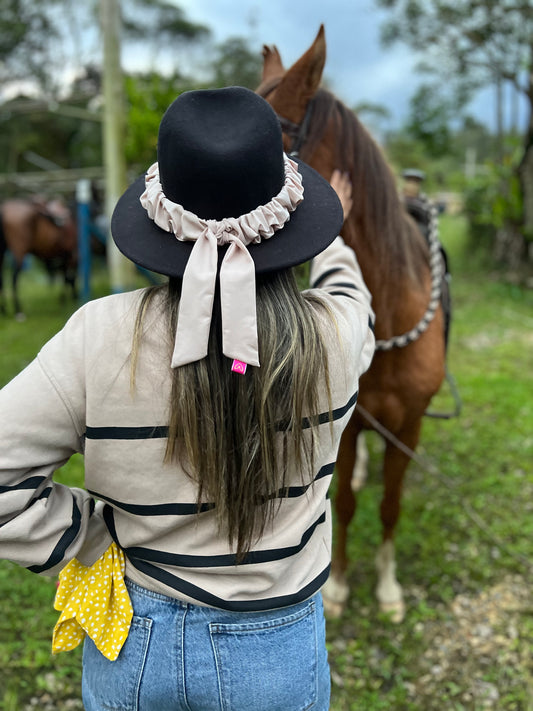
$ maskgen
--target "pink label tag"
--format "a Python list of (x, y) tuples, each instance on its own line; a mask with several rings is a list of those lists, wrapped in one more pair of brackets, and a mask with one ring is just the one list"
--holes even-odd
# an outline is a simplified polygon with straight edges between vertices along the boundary
[(234, 359), (233, 362), (231, 370), (234, 372), (245, 375), (244, 374), (246, 373), (247, 365), (246, 363), (236, 359)]

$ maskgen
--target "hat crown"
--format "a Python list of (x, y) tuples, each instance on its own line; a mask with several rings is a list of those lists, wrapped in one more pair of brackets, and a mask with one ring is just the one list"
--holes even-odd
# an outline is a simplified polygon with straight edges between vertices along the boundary
[(185, 92), (170, 105), (161, 121), (158, 139), (158, 160), (161, 185), (166, 197), (201, 218), (220, 220), (245, 214), (268, 202), (279, 193), (284, 183), (283, 145), (280, 124), (273, 110), (267, 102), (250, 90), (239, 87)]

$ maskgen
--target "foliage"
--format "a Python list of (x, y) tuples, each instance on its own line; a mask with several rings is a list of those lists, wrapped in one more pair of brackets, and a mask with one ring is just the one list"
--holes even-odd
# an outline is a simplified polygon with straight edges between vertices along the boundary
[(167, 0), (127, 0), (121, 3), (122, 13), (122, 22), (125, 38), (140, 39), (144, 41), (154, 41), (160, 44), (164, 44), (178, 40), (183, 41), (195, 41), (207, 37), (211, 31), (205, 26), (197, 23), (193, 23), (188, 20), (182, 8)]
[[(0, 27), (0, 78), (5, 85), (14, 80), (27, 79), (40, 90), (56, 97), (62, 88), (63, 72), (66, 65), (81, 67), (94, 61), (90, 51), (81, 39), (89, 27), (97, 30), (99, 21), (99, 3), (95, 0), (85, 3), (77, 3), (75, 10), (70, 0), (1, 0)], [(210, 36), (210, 31), (206, 26), (190, 22), (181, 8), (175, 4), (166, 0), (120, 0), (123, 33), (122, 42), (124, 46), (141, 44), (153, 48), (156, 53), (165, 48), (167, 57), (177, 58), (176, 46), (201, 42)]]
[(262, 64), (259, 54), (250, 50), (247, 40), (240, 37), (231, 37), (221, 44), (217, 46), (214, 60), (212, 64), (213, 77), (212, 85), (217, 87), (234, 86), (243, 86), (254, 90), (260, 83)]
[[(88, 120), (80, 120), (79, 117), (63, 113), (60, 105), (53, 104), (51, 112), (47, 102), (21, 96), (3, 104), (0, 111), (0, 172), (23, 172), (36, 170), (35, 160), (39, 161), (39, 168), (44, 164), (65, 169), (100, 165), (102, 161), (101, 138), (101, 125), (99, 121), (90, 119), (91, 113), (87, 111)], [(69, 109), (76, 108), (84, 109), (91, 97), (85, 97), (69, 103)]]
[(481, 247), (492, 251), (499, 230), (506, 228), (510, 225), (519, 226), (522, 215), (522, 195), (518, 173), (518, 166), (520, 150), (516, 146), (514, 152), (507, 154), (503, 161), (498, 163), (490, 162), (485, 163), (483, 172), (466, 185), (464, 193), (465, 214), (469, 220), (470, 232), (474, 247)]
[(188, 86), (180, 76), (165, 77), (155, 73), (127, 76), (125, 81), (127, 109), (127, 122), (125, 146), (127, 165), (141, 166), (145, 168), (155, 160), (156, 156), (158, 128), (162, 115), (171, 102)]
[(484, 163), (493, 158), (495, 138), (486, 127), (467, 115), (461, 123), (449, 121), (446, 127), (449, 137), (447, 150), (439, 155), (431, 149), (432, 139), (428, 132), (427, 141), (421, 141), (420, 132), (426, 130), (422, 124), (419, 131), (405, 125), (398, 130), (386, 132), (384, 139), (384, 147), (389, 161), (398, 175), (406, 168), (416, 168), (423, 171), (426, 175), (424, 186), (424, 192), (449, 191), (463, 192), (466, 183), (468, 166), (464, 165), (470, 161), (472, 172), (483, 170)]
[[(496, 159), (501, 160), (504, 154), (503, 137), (502, 95), (504, 82), (509, 83), (526, 98), (529, 115), (522, 148), (519, 188), (522, 207), (521, 226), (509, 222), (498, 234), (512, 234), (513, 249), (509, 251), (514, 262), (519, 255), (527, 255), (526, 245), (527, 235), (533, 234), (533, 7), (531, 0), (443, 0), (428, 2), (424, 0), (376, 0), (377, 5), (390, 11), (389, 18), (383, 27), (382, 38), (386, 45), (401, 40), (422, 54), (425, 69), (431, 71), (449, 86), (454, 86), (463, 100), (481, 87), (491, 84), (497, 88), (498, 143)], [(515, 181), (507, 190), (510, 202), (515, 205), (516, 185)], [(507, 249), (499, 251), (504, 258)]]
[[(351, 528), (349, 578), (352, 590), (348, 608), (340, 620), (328, 622), (328, 644), (333, 684), (332, 711), (381, 710), (420, 711), (464, 710), (523, 711), (529, 707), (532, 684), (530, 657), (533, 633), (531, 597), (511, 613), (504, 608), (505, 595), (500, 594), (496, 619), (487, 617), (463, 627), (455, 612), (460, 599), (474, 607), (482, 595), (496, 594), (511, 576), (529, 589), (531, 570), (530, 548), (533, 535), (533, 490), (527, 467), (533, 456), (532, 372), (530, 366), (533, 292), (494, 281), (469, 251), (464, 219), (441, 218), (441, 235), (450, 257), (454, 316), (448, 361), (463, 400), (463, 411), (459, 420), (425, 420), (419, 455), (430, 464), (428, 470), (412, 462), (407, 473), (400, 525), (396, 536), (399, 577), (404, 587), (408, 611), (405, 621), (396, 627), (377, 611), (373, 557), (381, 536), (377, 512), (382, 489), (379, 468), (381, 450), (378, 438), (370, 438), (370, 477), (359, 497), (358, 511)], [(33, 697), (33, 707), (60, 710), (73, 709), (80, 693), (80, 650), (51, 657), (51, 630), (58, 615), (52, 610), (55, 584), (6, 562), (0, 562), (0, 594), (3, 614), (0, 620), (0, 710), (24, 711)], [(28, 321), (21, 324), (9, 318), (0, 320), (1, 339), (10, 346), (0, 350), (0, 384), (5, 383), (32, 359), (42, 344), (58, 329), (76, 305), (58, 302), (58, 289), (51, 289), (39, 271), (31, 270), (21, 276), (21, 296), (27, 306)], [(83, 484), (83, 459), (77, 455), (55, 477), (77, 487)], [(445, 412), (450, 409), (450, 393), (445, 385), (431, 407)], [(483, 644), (477, 650), (471, 643), (477, 634)], [(97, 283), (97, 294), (105, 293), (105, 282)], [(484, 689), (493, 692), (492, 701), (481, 696)], [(461, 644), (456, 648), (449, 645), (457, 637)]]
[[(158, 68), (124, 76), (127, 117), (125, 148), (127, 164), (133, 173), (152, 163), (156, 154), (157, 133), (161, 116), (171, 102), (183, 91), (193, 88), (239, 85), (255, 88), (259, 82), (261, 63), (259, 55), (251, 50), (246, 39), (234, 37), (219, 45), (205, 44), (211, 37), (209, 28), (188, 21), (182, 9), (166, 0), (149, 3), (144, 0), (122, 0), (124, 34), (123, 43), (155, 49), (147, 64)], [(82, 68), (64, 91), (61, 103), (51, 99), (52, 94), (41, 93), (39, 98), (20, 96), (0, 106), (0, 173), (13, 173), (35, 171), (37, 165), (68, 169), (100, 166), (102, 162), (102, 127), (96, 116), (101, 109), (101, 67), (93, 61)], [(68, 8), (64, 0), (54, 0), (50, 7), (39, 2), (30, 5), (22, 0), (0, 0), (6, 7), (6, 14), (0, 21), (0, 57), (9, 65), (18, 61), (23, 70), (31, 75), (30, 59), (37, 50), (32, 43), (42, 29), (43, 53), (52, 39), (66, 51), (60, 28), (61, 10)], [(187, 76), (176, 68), (183, 54), (178, 49), (183, 46), (190, 47), (203, 46), (204, 65), (202, 78)], [(84, 21), (95, 29), (98, 21), (95, 2), (80, 8), (80, 13), (69, 13), (69, 23), (79, 24), (78, 31)], [(159, 55), (164, 55), (164, 62), (158, 60)], [(50, 27), (49, 36), (43, 30)], [(20, 194), (16, 186), (10, 189)], [(50, 65), (50, 72), (58, 69)]]
[(423, 0), (375, 0), (379, 6), (391, 11), (391, 19), (383, 25), (382, 38), (387, 45), (400, 39), (424, 54), (428, 62), (440, 74), (466, 82), (475, 87), (493, 82), (497, 78), (511, 81), (521, 90), (525, 90), (522, 80), (524, 70), (533, 60), (531, 53), (531, 38), (533, 34), (533, 6), (529, 0), (440, 0), (436, 3)]
[(425, 84), (420, 87), (410, 101), (410, 110), (406, 126), (406, 133), (420, 143), (431, 158), (438, 158), (450, 152), (451, 144), (451, 133), (449, 125), (451, 110), (450, 105), (429, 85)]
[(45, 84), (48, 74), (46, 69), (53, 64), (52, 53), (52, 45), (57, 40), (58, 34), (50, 9), (54, 7), (59, 0), (1, 0), (0, 5), (0, 82), (24, 79), (28, 77), (37, 78)]
[(254, 88), (258, 85), (261, 67), (260, 58), (251, 51), (246, 40), (242, 38), (235, 37), (216, 47), (212, 60), (208, 64), (205, 78), (201, 81), (178, 74), (163, 75), (154, 71), (143, 74), (127, 75), (126, 80), (126, 95), (128, 108), (126, 146), (126, 158), (129, 166), (147, 166), (155, 159), (156, 153), (158, 128), (162, 115), (171, 102), (183, 91), (205, 87), (218, 87), (236, 85)]

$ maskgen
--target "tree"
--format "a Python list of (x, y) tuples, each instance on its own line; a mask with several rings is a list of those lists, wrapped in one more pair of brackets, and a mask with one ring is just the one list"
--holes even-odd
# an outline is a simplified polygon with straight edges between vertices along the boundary
[(250, 49), (246, 39), (239, 37), (231, 37), (217, 47), (213, 63), (213, 81), (216, 86), (221, 87), (236, 85), (254, 89), (259, 85), (262, 67), (262, 60), (258, 52), (254, 52)]
[(450, 104), (428, 85), (422, 85), (411, 99), (406, 129), (408, 134), (414, 139), (420, 141), (430, 157), (440, 157), (451, 151), (451, 134), (449, 125), (450, 117)]
[[(102, 165), (102, 126), (100, 121), (102, 109), (102, 58), (100, 44), (94, 56), (86, 37), (98, 38), (98, 9), (102, 0), (92, 0), (74, 5), (67, 0), (0, 0), (0, 75), (3, 90), (11, 81), (14, 87), (21, 87), (21, 80), (31, 80), (31, 96), (20, 95), (0, 105), (0, 173), (15, 173), (36, 170), (36, 159), (41, 167), (54, 165), (60, 168), (94, 168)], [(188, 21), (180, 8), (164, 0), (123, 0), (121, 7), (127, 26), (124, 35), (125, 42), (153, 42), (175, 61), (180, 53), (176, 49), (181, 43), (187, 45), (209, 36), (208, 28)], [(170, 72), (168, 77), (147, 72), (154, 89), (142, 97), (132, 89), (133, 101), (128, 101), (130, 122), (125, 130), (129, 162), (135, 161), (144, 167), (147, 156), (153, 157), (153, 146), (161, 113), (183, 88), (175, 89), (177, 74)], [(69, 75), (67, 84), (61, 69), (80, 69), (73, 81)], [(166, 100), (157, 96), (162, 90)]]
[(152, 72), (142, 74), (126, 75), (126, 82), (127, 124), (126, 137), (126, 158), (128, 166), (136, 172), (147, 168), (156, 158), (158, 130), (162, 115), (173, 100), (181, 93), (186, 90), (198, 87), (197, 83), (178, 74), (167, 76)]
[(19, 81), (31, 77), (44, 84), (48, 76), (47, 68), (53, 65), (53, 61), (51, 49), (58, 36), (57, 28), (53, 22), (51, 10), (56, 4), (56, 0), (0, 0), (0, 83), (4, 86), (9, 81)]
[[(67, 66), (80, 68), (91, 63), (101, 63), (100, 46), (96, 44), (98, 55), (94, 54), (87, 39), (90, 34), (97, 36), (99, 0), (91, 0), (74, 4), (68, 0), (0, 0), (0, 80), (4, 89), (11, 81), (30, 80), (38, 92), (45, 92), (50, 96), (56, 96), (62, 91), (63, 71)], [(168, 0), (122, 0), (121, 6), (123, 33), (122, 44), (151, 48), (154, 55), (164, 50), (170, 64), (179, 56), (178, 47), (184, 43), (188, 46), (208, 37), (210, 32), (206, 26), (190, 22), (182, 9)]]
[(424, 55), (426, 67), (460, 87), (463, 92), (471, 93), (482, 86), (491, 84), (498, 90), (497, 121), (499, 134), (503, 132), (501, 93), (505, 82), (511, 83), (516, 90), (525, 96), (528, 108), (528, 121), (524, 136), (519, 172), (523, 200), (522, 239), (524, 253), (527, 238), (533, 235), (533, 2), (528, 0), (376, 0), (377, 5), (390, 11), (390, 20), (383, 25), (382, 38), (386, 45), (401, 40)]

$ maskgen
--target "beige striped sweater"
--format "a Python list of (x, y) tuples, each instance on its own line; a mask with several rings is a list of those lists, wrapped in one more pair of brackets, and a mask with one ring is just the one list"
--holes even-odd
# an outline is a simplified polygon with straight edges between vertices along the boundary
[[(323, 391), (315, 457), (316, 470), (308, 474), (313, 486), (302, 486), (300, 475), (289, 478), (294, 483), (283, 494), (274, 522), (240, 565), (225, 539), (217, 534), (214, 511), (208, 500), (198, 512), (194, 482), (175, 465), (163, 464), (167, 430), (167, 398), (170, 369), (161, 319), (154, 318), (145, 331), (139, 358), (135, 392), (130, 392), (130, 362), (133, 327), (141, 290), (92, 301), (80, 308), (30, 365), (0, 391), (0, 556), (46, 575), (54, 575), (73, 557), (90, 566), (114, 539), (126, 553), (126, 576), (146, 588), (190, 602), (239, 611), (268, 609), (293, 604), (314, 594), (328, 577), (331, 551), (331, 512), (328, 492), (340, 437), (356, 403), (359, 377), (370, 365), (374, 348), (370, 299), (353, 252), (339, 238), (312, 262), (311, 281), (335, 315), (335, 324), (321, 309), (318, 313), (328, 350), (334, 422), (332, 437), (325, 386)], [(53, 473), (75, 453), (84, 453), (85, 489), (70, 488), (53, 481)]]

